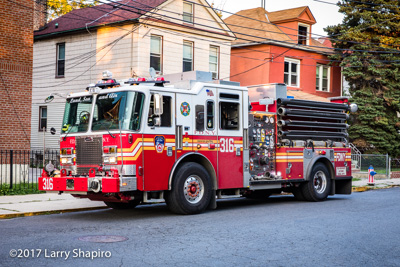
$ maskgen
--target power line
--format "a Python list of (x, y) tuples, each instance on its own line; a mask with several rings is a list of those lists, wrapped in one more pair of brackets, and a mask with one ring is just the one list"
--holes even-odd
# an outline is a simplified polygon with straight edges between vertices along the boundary
[[(142, 14), (131, 10), (128, 11), (138, 14)], [(146, 16), (149, 18), (155, 18), (152, 16)], [(134, 8), (139, 10), (139, 8), (133, 7)], [(154, 12), (150, 12), (153, 13), (154, 15)], [(161, 16), (163, 16), (162, 14)]]
[[(238, 16), (247, 19), (259, 22), (266, 24), (270, 24), (275, 26), (279, 28), (279, 27), (284, 28), (291, 30), (298, 31), (298, 29), (293, 28), (264, 21), (249, 17), (235, 13), (233, 13), (220, 9), (215, 8), (198, 3), (188, 0), (186, 1), (200, 6), (201, 6), (226, 13), (236, 16)], [(360, 42), (356, 42), (349, 40), (334, 39), (328, 36), (326, 36), (318, 34), (311, 33), (311, 35), (318, 36), (324, 38), (328, 38), (332, 41), (344, 41), (357, 44), (372, 44), (374, 43)], [(352, 50), (346, 49), (346, 51), (363, 52), (363, 50)], [(396, 19), (396, 17), (389, 19), (381, 23), (377, 23), (376, 25), (381, 24), (390, 20)], [(337, 48), (332, 48), (326, 47), (327, 49), (338, 50), (342, 50)], [(374, 26), (375, 25), (371, 25), (367, 27), (364, 30)], [(335, 36), (342, 35), (343, 34), (339, 34)], [(314, 46), (307, 46), (310, 47), (316, 47)], [(278, 42), (280, 41), (278, 40), (274, 40)], [(259, 38), (261, 37), (256, 36)], [(394, 51), (398, 52), (397, 50)], [(252, 35), (247, 35), (250, 36)], [(245, 40), (247, 39), (242, 39)], [(378, 45), (380, 44), (375, 44)]]

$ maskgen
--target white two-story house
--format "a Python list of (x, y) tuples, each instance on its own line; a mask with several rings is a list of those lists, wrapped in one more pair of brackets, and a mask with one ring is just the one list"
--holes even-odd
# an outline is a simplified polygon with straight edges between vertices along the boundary
[[(176, 0), (122, 0), (83, 9), (75, 10), (48, 23), (45, 28), (35, 32), (34, 37), (33, 70), (32, 120), (31, 143), (32, 148), (43, 148), (43, 136), (46, 136), (46, 148), (58, 148), (58, 134), (51, 136), (49, 130), (52, 126), (60, 133), (65, 100), (63, 97), (69, 93), (83, 91), (90, 83), (94, 83), (101, 79), (102, 72), (107, 69), (113, 73), (113, 78), (119, 80), (131, 77), (149, 77), (149, 68), (153, 67), (159, 75), (176, 73), (195, 70), (211, 72), (214, 79), (228, 79), (230, 75), (230, 45), (235, 36), (205, 0), (192, 0), (188, 1)], [(50, 103), (45, 103), (44, 99), (52, 93), (60, 96)]]

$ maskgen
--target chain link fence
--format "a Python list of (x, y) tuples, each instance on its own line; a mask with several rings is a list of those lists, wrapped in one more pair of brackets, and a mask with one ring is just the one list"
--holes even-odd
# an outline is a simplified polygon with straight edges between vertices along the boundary
[(400, 158), (391, 158), (390, 162), (390, 166), (391, 176), (390, 178), (400, 178)]
[(387, 155), (377, 154), (359, 154), (353, 155), (352, 153), (352, 165), (353, 173), (368, 173), (368, 169), (371, 165), (378, 176), (384, 176), (387, 178), (400, 178), (400, 158), (392, 158)]

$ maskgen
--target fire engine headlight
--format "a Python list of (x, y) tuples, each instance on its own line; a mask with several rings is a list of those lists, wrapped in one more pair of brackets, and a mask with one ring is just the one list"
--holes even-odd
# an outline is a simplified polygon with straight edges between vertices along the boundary
[(72, 158), (63, 157), (62, 159), (61, 157), (61, 163), (64, 164), (72, 164)]
[(117, 158), (115, 157), (104, 157), (103, 162), (109, 164), (116, 164), (117, 162)]
[(277, 173), (278, 178), (279, 176), (280, 178), (282, 174), (279, 170)]

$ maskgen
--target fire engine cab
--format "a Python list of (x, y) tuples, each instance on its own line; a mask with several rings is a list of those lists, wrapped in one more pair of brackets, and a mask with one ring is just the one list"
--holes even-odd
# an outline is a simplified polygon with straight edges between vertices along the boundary
[(348, 145), (347, 122), (350, 110), (354, 111), (356, 107), (340, 99), (335, 103), (308, 101), (288, 98), (285, 85), (277, 84), (247, 88), (225, 82), (215, 83), (193, 81), (181, 82), (177, 86), (169, 85), (162, 77), (155, 80), (133, 79), (118, 83), (109, 72), (105, 72), (103, 80), (88, 87), (85, 92), (68, 94), (60, 139), (60, 171), (54, 171), (50, 163), (44, 170), (39, 180), (39, 190), (70, 193), (77, 197), (103, 201), (110, 207), (117, 209), (132, 208), (141, 203), (165, 201), (172, 212), (183, 214), (201, 213), (207, 208), (216, 208), (216, 198), (227, 196), (243, 196), (251, 198), (265, 198), (274, 193), (291, 192), (298, 200), (319, 201), (326, 199), (329, 194), (351, 194), (351, 151)]

